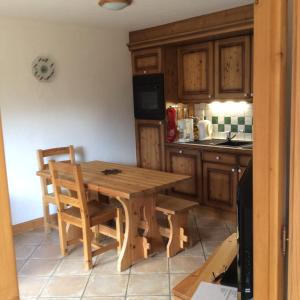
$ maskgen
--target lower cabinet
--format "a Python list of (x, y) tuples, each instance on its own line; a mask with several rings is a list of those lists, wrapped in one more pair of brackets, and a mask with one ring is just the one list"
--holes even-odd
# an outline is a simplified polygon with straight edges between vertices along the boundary
[(237, 187), (239, 179), (239, 170), (236, 166), (232, 165), (220, 164), (208, 162), (203, 162), (203, 200), (204, 204), (225, 210), (230, 211), (236, 211), (236, 199)]
[(171, 191), (172, 193), (182, 197), (186, 196), (195, 200), (195, 201), (199, 201), (201, 198), (202, 185), (201, 183), (202, 179), (201, 162), (201, 155), (200, 151), (182, 148), (172, 147), (166, 148), (166, 167), (168, 172), (187, 175), (191, 176), (191, 179), (185, 181), (176, 185)]

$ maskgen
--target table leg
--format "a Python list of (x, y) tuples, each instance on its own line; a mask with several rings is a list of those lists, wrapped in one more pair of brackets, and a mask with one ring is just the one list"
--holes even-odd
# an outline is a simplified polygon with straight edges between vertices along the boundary
[(137, 261), (145, 257), (144, 250), (144, 244), (146, 239), (138, 235), (138, 227), (140, 220), (140, 212), (144, 202), (142, 198), (131, 199), (117, 198), (117, 199), (122, 205), (124, 209), (126, 223), (125, 228), (125, 232), (123, 244), (121, 252), (119, 256), (118, 265), (118, 271), (123, 271), (127, 269)]
[(163, 241), (161, 235), (159, 231), (159, 226), (157, 222), (156, 213), (156, 201), (157, 195), (154, 194), (150, 195), (144, 196), (144, 220), (146, 221), (147, 225), (146, 229), (144, 233), (144, 237), (146, 237), (150, 243), (151, 245), (151, 253), (160, 251), (164, 248)]

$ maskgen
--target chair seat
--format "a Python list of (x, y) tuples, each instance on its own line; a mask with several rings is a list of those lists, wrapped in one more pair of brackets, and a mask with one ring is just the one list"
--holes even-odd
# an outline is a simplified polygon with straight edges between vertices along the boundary
[(184, 199), (166, 195), (160, 194), (159, 193), (156, 203), (156, 210), (166, 214), (175, 215), (175, 214), (180, 212), (184, 212), (196, 206), (198, 206), (198, 203)]
[[(92, 227), (101, 223), (114, 219), (116, 216), (116, 208), (104, 203), (100, 203), (96, 201), (91, 201), (87, 203), (88, 207), (88, 211), (90, 222), (91, 227)], [(80, 219), (81, 215), (80, 214), (80, 209), (75, 207), (71, 207), (66, 209), (63, 212), (74, 217)]]

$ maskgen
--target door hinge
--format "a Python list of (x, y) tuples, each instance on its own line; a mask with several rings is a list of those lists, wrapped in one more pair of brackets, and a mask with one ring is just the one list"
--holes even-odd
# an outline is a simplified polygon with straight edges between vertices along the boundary
[(289, 241), (287, 234), (287, 229), (285, 225), (283, 225), (282, 230), (282, 238), (281, 236), (282, 242), (282, 252), (283, 256), (286, 256), (288, 245), (288, 239)]

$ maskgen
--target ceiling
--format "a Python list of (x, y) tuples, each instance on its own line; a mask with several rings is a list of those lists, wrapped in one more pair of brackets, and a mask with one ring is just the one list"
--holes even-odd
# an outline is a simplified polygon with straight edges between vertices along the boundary
[(0, 16), (17, 17), (28, 18), (53, 22), (59, 22), (75, 24), (82, 24), (108, 28), (122, 28), (130, 31), (150, 27), (205, 14), (226, 9), (253, 3), (253, 0), (134, 0), (131, 6), (121, 11), (108, 11), (98, 6), (98, 0), (0, 0)]

